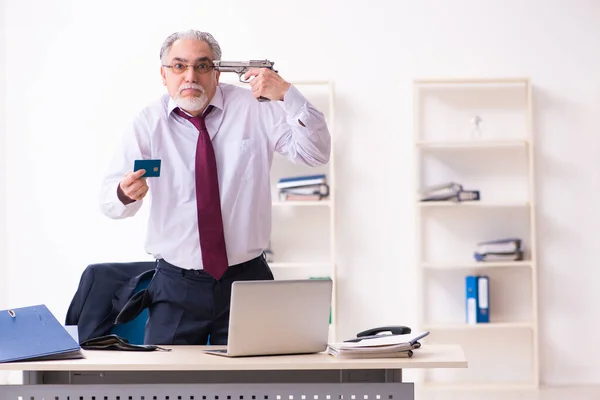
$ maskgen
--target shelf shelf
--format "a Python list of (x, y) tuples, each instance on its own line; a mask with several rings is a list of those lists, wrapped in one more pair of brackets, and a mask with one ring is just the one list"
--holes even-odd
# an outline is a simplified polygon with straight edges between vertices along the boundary
[(277, 207), (304, 206), (302, 207), (311, 206), (321, 206), (330, 207), (332, 203), (328, 200), (319, 200), (317, 201), (276, 201), (272, 202), (272, 206)]
[(450, 390), (471, 391), (488, 391), (492, 392), (503, 391), (534, 390), (538, 389), (538, 386), (530, 383), (511, 382), (485, 383), (464, 382), (460, 383), (435, 383), (426, 381), (422, 383), (421, 388), (430, 391), (435, 391), (439, 390), (444, 391)]
[(485, 84), (519, 84), (517, 85), (529, 84), (530, 79), (526, 77), (500, 77), (498, 78), (450, 78), (428, 79), (415, 79), (414, 83), (417, 85), (453, 85), (478, 84), (476, 85)]
[[(272, 228), (268, 246), (270, 253), (268, 264), (272, 270), (275, 279), (302, 279), (328, 277), (333, 281), (329, 341), (337, 341), (337, 316), (338, 308), (336, 259), (337, 255), (336, 208), (336, 199), (335, 195), (337, 171), (336, 154), (337, 138), (335, 125), (336, 103), (337, 95), (332, 81), (316, 79), (312, 80), (292, 81), (306, 99), (322, 113), (331, 136), (330, 155), (327, 163), (312, 166), (302, 162), (292, 162), (285, 156), (277, 153), (273, 157), (270, 170), (269, 188), (271, 196)], [(281, 196), (278, 186), (281, 179), (315, 175), (325, 175), (330, 191), (328, 196), (286, 196)]]
[(333, 264), (325, 262), (320, 263), (316, 262), (271, 262), (267, 264), (272, 268), (332, 268)]
[(525, 149), (529, 144), (529, 141), (524, 139), (515, 139), (513, 140), (482, 140), (460, 141), (420, 141), (416, 142), (416, 146), (423, 149), (438, 149), (442, 150), (447, 149), (478, 149), (501, 148), (521, 148)]
[[(537, 388), (539, 384), (537, 269), (539, 262), (537, 254), (536, 199), (534, 165), (536, 136), (533, 129), (532, 86), (529, 78), (520, 76), (461, 78), (435, 77), (413, 80), (413, 146), (416, 190), (414, 198), (416, 263), (420, 291), (419, 310), (421, 329), (435, 331), (434, 338), (438, 343), (467, 342), (476, 369), (454, 374), (434, 373), (421, 382), (426, 389), (477, 389), (484, 390)], [(472, 256), (473, 244), (481, 240), (513, 236), (522, 238), (526, 260), (477, 262)], [(476, 294), (484, 293), (484, 297), (476, 296), (475, 309), (480, 298), (487, 299), (491, 323), (467, 324), (464, 316), (471, 303), (465, 304), (465, 275), (489, 275), (491, 286), (476, 286)], [(441, 182), (461, 182), (466, 189), (481, 190), (481, 201), (420, 201), (422, 188)], [(510, 373), (494, 358), (477, 353), (496, 339), (518, 337), (520, 347), (511, 352), (498, 350), (509, 362)], [(475, 117), (483, 114), (486, 126), (479, 137), (473, 134), (479, 123)]]
[(417, 201), (417, 206), (420, 208), (486, 208), (524, 208), (529, 207), (532, 203), (525, 201), (518, 201), (514, 202), (504, 201), (495, 202), (485, 201), (464, 201), (460, 202), (450, 201), (431, 201), (423, 202)]
[(529, 322), (493, 322), (489, 323), (469, 324), (463, 323), (431, 324), (423, 324), (423, 329), (427, 330), (466, 331), (489, 330), (498, 330), (521, 329), (533, 329), (533, 324)]
[(450, 270), (477, 269), (500, 268), (530, 268), (534, 265), (533, 261), (527, 260), (521, 261), (505, 261), (483, 262), (466, 262), (444, 263), (421, 263), (421, 268), (432, 270)]

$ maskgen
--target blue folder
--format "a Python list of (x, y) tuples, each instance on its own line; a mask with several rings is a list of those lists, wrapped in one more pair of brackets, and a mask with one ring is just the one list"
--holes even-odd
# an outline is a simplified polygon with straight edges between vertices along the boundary
[(478, 308), (477, 317), (477, 323), (489, 323), (490, 319), (489, 294), (489, 276), (478, 276), (478, 299), (477, 304)]
[(80, 346), (54, 316), (44, 304), (33, 306), (0, 311), (0, 363), (23, 361), (58, 360), (78, 358), (83, 358)]
[(471, 275), (465, 277), (466, 295), (466, 324), (476, 324), (477, 320), (478, 304), (477, 305), (478, 297), (478, 286), (477, 284), (478, 280), (477, 276)]

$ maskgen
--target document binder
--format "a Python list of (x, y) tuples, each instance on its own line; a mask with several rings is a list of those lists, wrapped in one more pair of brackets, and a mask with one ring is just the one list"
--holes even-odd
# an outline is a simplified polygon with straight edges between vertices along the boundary
[(476, 324), (477, 320), (478, 304), (477, 305), (478, 297), (478, 280), (477, 276), (470, 276), (465, 277), (466, 291), (466, 324)]
[(84, 358), (79, 345), (48, 309), (44, 304), (33, 306), (0, 311), (0, 363), (24, 361), (59, 360), (63, 359)]
[(486, 276), (478, 276), (478, 282), (477, 321), (479, 323), (489, 323), (489, 278)]

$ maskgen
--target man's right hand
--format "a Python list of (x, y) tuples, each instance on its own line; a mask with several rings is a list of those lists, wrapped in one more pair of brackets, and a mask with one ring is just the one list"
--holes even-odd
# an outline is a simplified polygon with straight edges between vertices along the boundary
[(118, 197), (121, 202), (126, 205), (144, 198), (149, 190), (146, 179), (141, 176), (145, 174), (145, 170), (142, 169), (134, 172), (128, 172), (120, 182), (117, 191)]

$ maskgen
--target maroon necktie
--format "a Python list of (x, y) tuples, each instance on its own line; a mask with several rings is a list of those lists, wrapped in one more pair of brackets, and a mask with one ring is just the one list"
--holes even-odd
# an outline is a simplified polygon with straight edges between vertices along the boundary
[(218, 280), (222, 277), (228, 266), (222, 219), (216, 161), (213, 146), (205, 124), (205, 118), (212, 110), (214, 106), (210, 105), (200, 117), (192, 117), (184, 113), (178, 107), (174, 110), (177, 114), (189, 120), (199, 130), (199, 135), (196, 148), (195, 169), (197, 215), (200, 244), (204, 270)]

